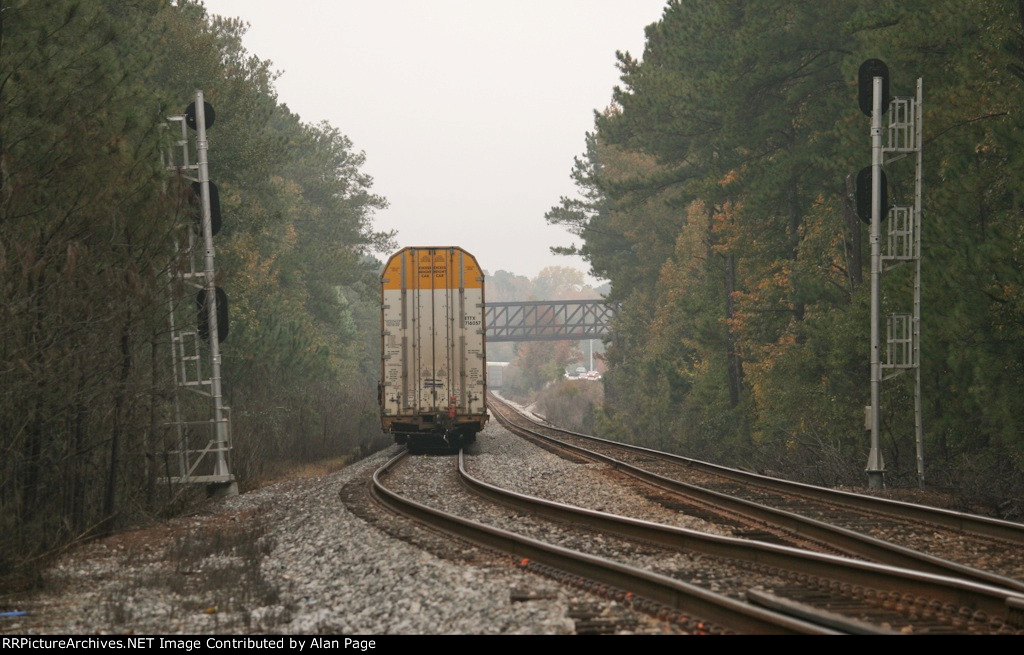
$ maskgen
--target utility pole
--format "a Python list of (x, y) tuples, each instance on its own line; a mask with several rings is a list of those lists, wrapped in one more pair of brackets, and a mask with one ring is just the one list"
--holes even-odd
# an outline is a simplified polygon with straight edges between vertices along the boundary
[[(231, 450), (229, 408), (224, 405), (222, 392), (220, 344), (228, 334), (227, 296), (216, 284), (214, 236), (220, 228), (219, 194), (209, 175), (207, 128), (212, 126), (215, 118), (213, 107), (205, 101), (202, 90), (196, 90), (194, 100), (183, 115), (168, 116), (168, 123), (178, 127), (181, 135), (169, 152), (164, 152), (164, 165), (169, 172), (191, 183), (193, 226), (188, 232), (188, 243), (184, 250), (189, 268), (179, 273), (181, 282), (199, 291), (194, 299), (197, 306), (196, 323), (186, 327), (176, 324), (175, 307), (177, 303), (173, 280), (169, 280), (169, 317), (172, 339), (172, 353), (175, 381), (175, 443), (165, 451), (166, 482), (177, 484), (206, 484), (209, 495), (234, 495), (238, 493), (236, 478), (230, 471), (228, 456)], [(196, 162), (192, 163), (187, 125), (195, 131)], [(181, 397), (184, 390), (208, 399), (209, 404), (191, 401), (195, 396)], [(200, 242), (202, 246), (202, 256), (198, 258)], [(171, 471), (172, 459), (177, 472)]]
[(204, 97), (202, 90), (197, 90), (194, 103), (196, 120), (198, 169), (202, 208), (202, 228), (204, 247), (205, 303), (199, 304), (202, 312), (202, 304), (206, 305), (211, 367), (210, 387), (214, 416), (215, 444), (213, 450), (216, 454), (213, 477), (233, 484), (233, 492), (237, 495), (237, 485), (228, 468), (225, 454), (229, 446), (227, 420), (223, 403), (221, 379), (220, 335), (221, 327), (218, 322), (217, 299), (217, 289), (215, 284), (214, 251), (212, 227), (211, 193), (208, 158), (209, 145), (206, 133), (207, 126)]
[(881, 258), (880, 254), (882, 187), (881, 175), (882, 153), (881, 121), (882, 117), (883, 83), (889, 81), (880, 75), (872, 75), (871, 139), (872, 143), (871, 187), (871, 220), (870, 233), (871, 263), (870, 360), (870, 431), (871, 435), (870, 450), (866, 469), (869, 488), (879, 489), (883, 488), (884, 463), (880, 447), (880, 400), (881, 370), (879, 317), (881, 304)]
[[(914, 369), (914, 424), (918, 481), (920, 486), (924, 485), (923, 435), (920, 358), (921, 280), (922, 134), (923, 83), (917, 79), (916, 95), (911, 97), (889, 97), (889, 71), (881, 60), (869, 59), (862, 64), (859, 74), (859, 103), (863, 112), (871, 116), (872, 165), (858, 175), (857, 203), (859, 216), (870, 224), (871, 264), (871, 301), (870, 404), (866, 409), (865, 429), (870, 431), (870, 448), (866, 470), (870, 489), (881, 489), (884, 485), (884, 464), (880, 444), (881, 412), (881, 384), (909, 369)], [(883, 362), (881, 350), (881, 302), (883, 273), (912, 261), (914, 268), (912, 312), (891, 314), (886, 320), (886, 355)], [(882, 167), (915, 154), (914, 205), (889, 205), (886, 176)], [(883, 145), (883, 114), (889, 114), (886, 143)], [(888, 220), (887, 237), (883, 245), (882, 220)], [(894, 371), (887, 377), (882, 377), (885, 370)], [(870, 179), (870, 193), (866, 188)]]

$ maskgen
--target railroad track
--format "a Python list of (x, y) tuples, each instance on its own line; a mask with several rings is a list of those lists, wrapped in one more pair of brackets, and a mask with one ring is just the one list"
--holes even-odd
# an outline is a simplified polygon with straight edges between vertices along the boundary
[(377, 500), (393, 510), (426, 525), (472, 543), (514, 555), (523, 568), (616, 600), (682, 624), (695, 633), (808, 634), (836, 634), (835, 630), (716, 594), (631, 565), (592, 555), (477, 521), (417, 501), (390, 488), (384, 481), (406, 457), (407, 453), (401, 452), (373, 474), (372, 493)]
[(617, 470), (678, 496), (686, 503), (724, 508), (729, 512), (817, 544), (827, 550), (903, 568), (966, 579), (1024, 593), (1024, 558), (1021, 554), (1024, 543), (1024, 527), (1020, 524), (831, 490), (751, 474), (648, 449), (613, 442), (560, 429), (529, 419), (492, 395), (490, 406), (498, 421), (510, 431), (548, 447), (605, 463)]
[[(890, 631), (938, 633), (1013, 633), (1020, 629), (1016, 606), (1024, 597), (1014, 597), (1002, 589), (767, 544), (705, 534), (569, 506), (506, 490), (473, 477), (460, 453), (457, 476), (463, 485), (475, 494), (527, 515), (544, 516), (564, 526), (584, 526), (598, 535), (614, 535), (641, 546), (651, 544), (696, 556), (703, 568), (736, 569), (737, 585), (730, 595), (716, 594), (680, 579), (630, 563), (586, 553), (481, 522), (412, 500), (383, 483), (404, 458), (400, 454), (374, 475), (373, 492), (383, 503), (402, 513), (473, 542), (514, 554), (530, 569), (636, 605), (695, 631), (746, 632), (750, 633), (811, 632), (873, 633)], [(667, 559), (664, 555), (655, 555), (656, 562)], [(436, 466), (428, 477), (437, 478)], [(464, 509), (473, 503), (459, 501)]]

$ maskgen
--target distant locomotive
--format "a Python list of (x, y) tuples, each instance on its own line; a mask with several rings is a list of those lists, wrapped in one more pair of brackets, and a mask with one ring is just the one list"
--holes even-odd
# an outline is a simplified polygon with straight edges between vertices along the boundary
[(475, 258), (460, 247), (406, 247), (390, 257), (381, 275), (381, 298), (382, 369), (379, 396), (383, 430), (394, 434), (396, 442), (417, 449), (460, 446), (473, 441), (488, 419), (486, 404), (486, 367), (484, 309), (484, 275)]

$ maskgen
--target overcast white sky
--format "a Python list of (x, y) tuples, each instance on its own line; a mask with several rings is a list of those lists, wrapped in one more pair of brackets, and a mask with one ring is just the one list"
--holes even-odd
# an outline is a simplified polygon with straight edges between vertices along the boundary
[(250, 26), (243, 43), (251, 53), (268, 60), (282, 73), (276, 84), (279, 100), (308, 123), (328, 120), (367, 154), (364, 171), (374, 177), (374, 191), (387, 198), (391, 206), (376, 216), (377, 229), (397, 229), (399, 245), (459, 245), (473, 253), (486, 271), (506, 270), (533, 277), (547, 265), (570, 265), (587, 272), (583, 261), (549, 254), (549, 246), (571, 244), (571, 234), (546, 224), (543, 214), (564, 195), (575, 194), (569, 175), (576, 155), (583, 153), (585, 133), (593, 128), (593, 110), (606, 108), (618, 79), (615, 50), (643, 55), (644, 27), (660, 18), (666, 0), (203, 0), (211, 13), (244, 19)]

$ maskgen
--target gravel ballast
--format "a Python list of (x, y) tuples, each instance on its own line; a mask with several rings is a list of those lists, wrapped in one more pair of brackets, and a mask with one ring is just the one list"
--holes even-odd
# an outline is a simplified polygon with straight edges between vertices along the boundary
[[(199, 515), (175, 519), (151, 528), (124, 533), (83, 546), (63, 556), (47, 573), (44, 590), (28, 596), (0, 597), (1, 609), (27, 611), (27, 615), (0, 620), (0, 634), (224, 634), (546, 634), (573, 634), (583, 606), (586, 616), (630, 614), (632, 610), (512, 566), (511, 559), (462, 544), (452, 546), (462, 557), (443, 557), (391, 535), (420, 530), (405, 520), (380, 510), (378, 521), (410, 524), (399, 530), (382, 530), (349, 510), (339, 496), (346, 484), (367, 477), (399, 449), (392, 447), (333, 474), (278, 483), (235, 497), (211, 502)], [(492, 422), (480, 438), (482, 443), (515, 439)], [(658, 631), (656, 621), (635, 620), (640, 631)]]

